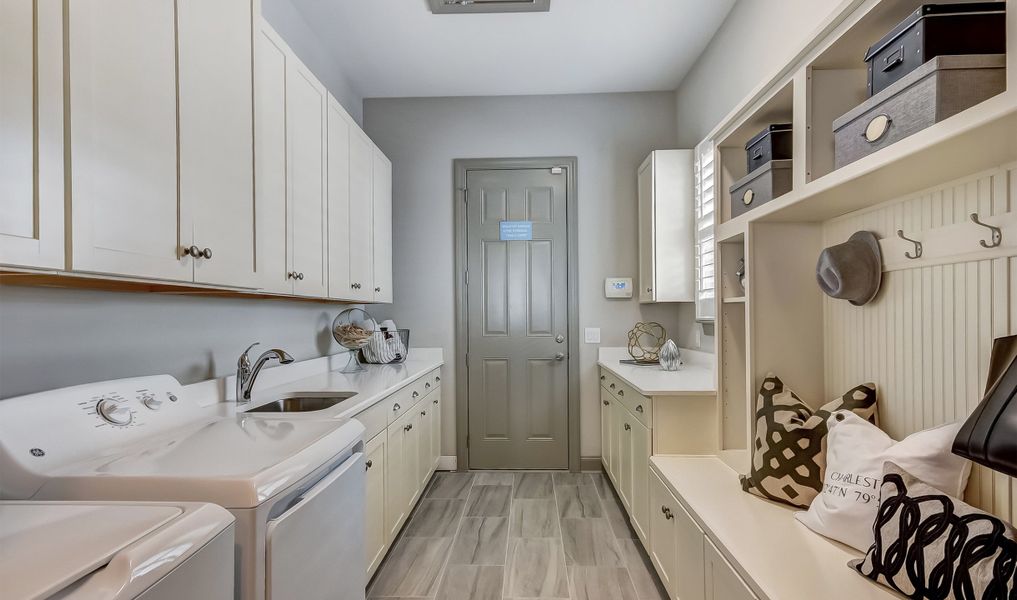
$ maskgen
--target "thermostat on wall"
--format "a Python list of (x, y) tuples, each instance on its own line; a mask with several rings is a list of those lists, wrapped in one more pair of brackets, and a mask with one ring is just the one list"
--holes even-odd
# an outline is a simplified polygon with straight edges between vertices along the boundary
[(605, 298), (632, 298), (632, 278), (605, 278)]

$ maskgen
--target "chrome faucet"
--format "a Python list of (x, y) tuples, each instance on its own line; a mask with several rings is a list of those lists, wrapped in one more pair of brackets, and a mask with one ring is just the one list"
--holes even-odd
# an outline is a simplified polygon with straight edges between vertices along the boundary
[(261, 354), (254, 362), (253, 367), (248, 353), (255, 346), (261, 342), (254, 342), (239, 357), (237, 365), (236, 382), (236, 403), (246, 403), (250, 401), (252, 388), (259, 373), (266, 362), (273, 359), (278, 359), (281, 364), (289, 364), (295, 360), (286, 352), (280, 349), (271, 349)]

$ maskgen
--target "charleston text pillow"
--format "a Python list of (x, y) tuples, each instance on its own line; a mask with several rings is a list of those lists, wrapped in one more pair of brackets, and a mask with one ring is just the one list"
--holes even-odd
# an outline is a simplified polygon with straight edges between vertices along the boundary
[(1017, 533), (1012, 526), (993, 516), (978, 510), (953, 497), (944, 494), (888, 461), (884, 469), (878, 512), (873, 526), (874, 542), (863, 559), (848, 564), (863, 575), (910, 598), (945, 600), (998, 600), (1017, 597)]
[(755, 438), (753, 443), (751, 472), (740, 477), (742, 489), (762, 497), (800, 507), (807, 507), (822, 489), (823, 475), (825, 464), (825, 441), (828, 417), (836, 410), (852, 410), (862, 418), (876, 422), (876, 391), (873, 384), (860, 385), (815, 411), (806, 404), (777, 377), (770, 372), (763, 381), (757, 401)]
[(796, 513), (796, 518), (815, 532), (853, 547), (863, 552), (873, 543), (872, 527), (879, 502), (879, 492), (884, 463), (890, 461), (944, 493), (957, 497), (962, 496), (970, 470), (970, 462), (951, 453), (952, 444), (960, 427), (959, 422), (918, 432), (897, 443), (877, 427), (849, 412), (840, 411), (830, 419), (827, 443), (827, 465), (822, 492), (805, 512)]

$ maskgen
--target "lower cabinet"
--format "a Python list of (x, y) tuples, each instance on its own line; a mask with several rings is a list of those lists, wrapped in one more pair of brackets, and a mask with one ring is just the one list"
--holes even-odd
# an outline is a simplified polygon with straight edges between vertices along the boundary
[(613, 408), (612, 410), (613, 399), (610, 393), (606, 389), (601, 389), (601, 427), (602, 461), (604, 469), (613, 482), (614, 480), (616, 453), (616, 445), (617, 435), (614, 429)]
[(618, 442), (615, 466), (615, 480), (618, 492), (624, 507), (631, 516), (632, 474), (632, 461), (633, 463), (631, 436), (631, 422), (635, 420), (630, 418), (628, 413), (620, 402), (615, 401), (612, 409)]
[(757, 596), (754, 594), (710, 540), (704, 538), (705, 580), (705, 600), (758, 600)]
[(442, 417), (441, 404), (442, 391), (440, 385), (436, 385), (438, 386), (429, 394), (428, 399), (432, 405), (429, 407), (431, 419), (432, 419), (430, 433), (430, 450), (431, 470), (432, 474), (437, 468), (441, 453), (441, 421)]
[(651, 454), (649, 429), (637, 420), (631, 423), (631, 429), (629, 437), (631, 460), (631, 473), (632, 490), (630, 496), (630, 510), (632, 524), (637, 534), (644, 543), (649, 539), (649, 492), (648, 488), (649, 480), (649, 461)]
[(703, 600), (705, 596), (704, 583), (704, 548), (705, 538), (702, 531), (654, 472), (649, 472), (650, 516), (650, 539), (647, 549), (652, 562), (671, 598), (682, 600)]
[(385, 517), (386, 508), (384, 500), (387, 483), (386, 475), (387, 433), (382, 431), (365, 444), (366, 490), (366, 499), (365, 544), (368, 573), (374, 572), (384, 556), (387, 549), (389, 537)]
[(645, 541), (649, 539), (649, 506), (648, 489), (649, 459), (651, 455), (650, 431), (621, 401), (602, 395), (602, 427), (607, 420), (609, 456), (608, 470), (635, 529), (641, 540)]

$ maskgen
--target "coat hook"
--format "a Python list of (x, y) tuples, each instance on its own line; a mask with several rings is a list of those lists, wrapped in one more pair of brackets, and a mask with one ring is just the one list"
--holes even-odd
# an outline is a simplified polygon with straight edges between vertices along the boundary
[(913, 255), (905, 251), (905, 256), (909, 259), (917, 259), (922, 256), (923, 250), (922, 243), (919, 241), (905, 237), (903, 230), (898, 229), (897, 232), (897, 236), (901, 239), (910, 242), (914, 245), (914, 255)]
[(980, 245), (985, 248), (994, 248), (1000, 246), (1002, 242), (1002, 233), (1000, 228), (988, 224), (980, 221), (977, 213), (972, 213), (970, 216), (970, 220), (976, 224), (988, 228), (991, 232), (992, 236), (991, 237), (992, 241), (988, 242), (985, 240), (980, 240)]

